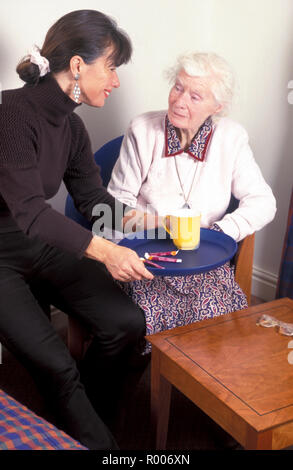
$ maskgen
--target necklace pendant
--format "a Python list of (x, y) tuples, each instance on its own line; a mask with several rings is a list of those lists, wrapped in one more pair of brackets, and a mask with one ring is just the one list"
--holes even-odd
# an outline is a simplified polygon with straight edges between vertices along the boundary
[(185, 203), (182, 208), (185, 209), (191, 209), (190, 205), (186, 202)]

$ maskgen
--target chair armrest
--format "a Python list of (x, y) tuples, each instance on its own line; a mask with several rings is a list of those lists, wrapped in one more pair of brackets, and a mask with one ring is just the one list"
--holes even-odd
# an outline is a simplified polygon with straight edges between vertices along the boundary
[(235, 279), (245, 294), (246, 295), (248, 304), (250, 305), (251, 299), (252, 272), (253, 268), (254, 245), (255, 239), (255, 234), (253, 234), (248, 236), (239, 243), (237, 252), (235, 256)]

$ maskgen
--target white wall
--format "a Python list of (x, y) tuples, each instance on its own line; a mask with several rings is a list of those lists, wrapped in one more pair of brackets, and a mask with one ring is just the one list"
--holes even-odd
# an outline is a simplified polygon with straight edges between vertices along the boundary
[[(289, 105), (287, 98), (289, 92), (288, 83), (293, 77), (293, 0), (158, 0), (102, 0), (96, 1), (58, 0), (11, 0), (0, 5), (0, 79), (3, 89), (17, 87), (21, 84), (15, 72), (16, 63), (35, 43), (41, 46), (47, 30), (54, 21), (67, 12), (83, 8), (98, 9), (114, 17), (128, 33), (133, 41), (134, 51), (132, 62), (118, 70), (122, 87), (111, 95), (103, 109), (95, 109), (84, 106), (78, 111), (85, 121), (91, 137), (94, 150), (110, 139), (124, 132), (130, 119), (137, 114), (149, 110), (166, 108), (168, 85), (163, 77), (163, 70), (172, 64), (177, 55), (185, 51), (197, 50), (214, 51), (224, 56), (234, 68), (238, 76), (239, 97), (231, 116), (238, 120), (247, 128), (256, 158), (267, 181), (271, 186), (277, 199), (278, 211), (274, 221), (256, 235), (254, 293), (268, 299), (273, 298), (275, 285), (278, 274), (293, 177), (293, 160), (291, 155), (293, 146), (293, 105)], [(51, 202), (61, 212), (64, 205), (64, 188)]]

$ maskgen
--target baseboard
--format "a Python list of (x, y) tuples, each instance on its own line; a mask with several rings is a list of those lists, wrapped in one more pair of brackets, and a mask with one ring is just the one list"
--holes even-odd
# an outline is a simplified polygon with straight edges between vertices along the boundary
[(270, 301), (275, 299), (276, 287), (277, 289), (278, 276), (255, 266), (253, 267), (252, 284), (252, 295), (256, 296), (266, 301)]

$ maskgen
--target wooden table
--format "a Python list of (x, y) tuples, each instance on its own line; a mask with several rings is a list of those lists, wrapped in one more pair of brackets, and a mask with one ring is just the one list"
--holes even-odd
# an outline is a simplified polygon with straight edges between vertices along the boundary
[(293, 444), (293, 364), (287, 359), (290, 352), (289, 343), (293, 337), (280, 335), (274, 328), (266, 328), (256, 325), (257, 319), (263, 314), (271, 315), (282, 321), (293, 323), (293, 301), (289, 299), (279, 299), (227, 315), (162, 332), (147, 337), (152, 345), (151, 376), (151, 405), (152, 427), (156, 440), (156, 449), (165, 449), (167, 436), (171, 391), (172, 384), (177, 388), (241, 444), (245, 449), (278, 449), (287, 447)]

